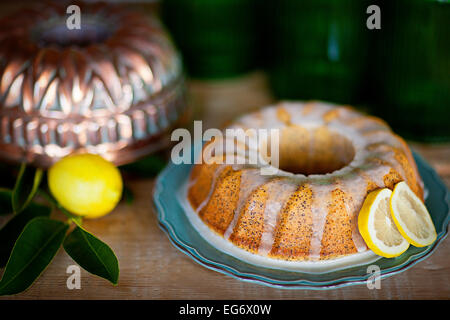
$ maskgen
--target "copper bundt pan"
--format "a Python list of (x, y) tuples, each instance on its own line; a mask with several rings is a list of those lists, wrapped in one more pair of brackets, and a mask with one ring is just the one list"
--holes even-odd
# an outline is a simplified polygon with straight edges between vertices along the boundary
[(0, 159), (16, 162), (23, 161), (46, 168), (61, 157), (76, 152), (88, 152), (100, 154), (118, 165), (130, 162), (168, 144), (167, 135), (186, 115), (185, 92), (180, 59), (168, 36), (157, 20), (117, 6), (95, 5), (81, 5), (81, 29), (69, 30), (66, 25), (67, 14), (65, 6), (47, 4), (23, 10), (0, 20)]

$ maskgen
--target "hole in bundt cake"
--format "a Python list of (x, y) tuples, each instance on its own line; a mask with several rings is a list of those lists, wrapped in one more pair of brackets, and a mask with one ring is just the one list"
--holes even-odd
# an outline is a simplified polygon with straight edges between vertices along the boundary
[(311, 128), (306, 128), (298, 126), (290, 126), (281, 130), (279, 145), (279, 169), (296, 174), (302, 174), (306, 175), (331, 173), (344, 167), (352, 161), (355, 155), (355, 150), (351, 141), (346, 137), (324, 126), (320, 126)]

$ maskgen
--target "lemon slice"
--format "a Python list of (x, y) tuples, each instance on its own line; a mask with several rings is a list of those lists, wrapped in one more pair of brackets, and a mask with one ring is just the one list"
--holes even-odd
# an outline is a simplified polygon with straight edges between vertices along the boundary
[(390, 201), (390, 208), (393, 219), (399, 231), (408, 242), (417, 247), (423, 247), (431, 244), (435, 241), (437, 236), (435, 228), (426, 206), (424, 204), (409, 187), (406, 182), (399, 182), (394, 189)]
[(392, 218), (389, 205), (392, 192), (389, 188), (385, 188), (371, 192), (366, 198), (358, 217), (358, 224), (359, 230), (368, 247), (375, 253), (378, 255), (389, 258), (399, 256), (408, 249), (409, 244), (400, 233), (395, 224)]

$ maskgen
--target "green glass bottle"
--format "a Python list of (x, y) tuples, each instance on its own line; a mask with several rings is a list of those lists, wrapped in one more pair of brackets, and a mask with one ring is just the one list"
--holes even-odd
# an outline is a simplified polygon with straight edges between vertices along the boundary
[(252, 70), (256, 64), (255, 54), (256, 50), (255, 23), (254, 6), (256, 0), (163, 0), (162, 5), (162, 13), (163, 19), (182, 53), (187, 71), (191, 77), (208, 79), (233, 77)]
[(381, 6), (383, 25), (381, 35), (378, 39), (377, 47), (376, 76), (377, 81), (375, 95), (377, 102), (375, 112), (387, 120), (398, 133), (408, 138), (424, 141), (450, 141), (450, 0), (397, 0), (395, 1), (383, 1)]
[(363, 78), (367, 51), (366, 22), (366, 0), (280, 0), (276, 2), (273, 16), (274, 30), (274, 39), (272, 44), (274, 60), (272, 64), (270, 75), (272, 85), (276, 96), (282, 99), (320, 99), (343, 103), (356, 103), (360, 100), (364, 84)]

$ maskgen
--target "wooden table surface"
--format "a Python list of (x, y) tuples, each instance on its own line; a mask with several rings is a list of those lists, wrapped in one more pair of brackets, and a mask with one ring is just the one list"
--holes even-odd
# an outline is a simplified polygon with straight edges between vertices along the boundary
[[(201, 266), (173, 246), (166, 235), (159, 227), (152, 203), (153, 179), (129, 180), (135, 199), (132, 205), (121, 203), (110, 215), (97, 220), (85, 220), (84, 227), (110, 245), (118, 257), (120, 266), (120, 277), (118, 286), (114, 287), (104, 280), (81, 270), (81, 289), (69, 290), (66, 286), (68, 275), (65, 270), (74, 263), (64, 250), (60, 250), (54, 260), (39, 279), (28, 291), (7, 299), (439, 299), (450, 299), (450, 239), (445, 239), (431, 257), (421, 262), (404, 272), (381, 281), (381, 289), (370, 290), (364, 285), (354, 286), (324, 291), (300, 290), (282, 290), (240, 281)], [(450, 186), (450, 144), (433, 146), (414, 143), (412, 145), (438, 172), (449, 188)], [(228, 84), (224, 90), (221, 86), (205, 86), (201, 84), (191, 83), (191, 103), (213, 108), (204, 100), (211, 101), (211, 97), (204, 97), (213, 92), (212, 97), (230, 96), (230, 92), (242, 90), (242, 86), (235, 83)], [(254, 99), (249, 99), (247, 94), (242, 95), (241, 100), (236, 99), (236, 104), (245, 105), (250, 109), (256, 105), (270, 100), (269, 96), (263, 93), (264, 81), (251, 77), (245, 81), (249, 81), (255, 93)], [(223, 110), (220, 104), (216, 107)]]

